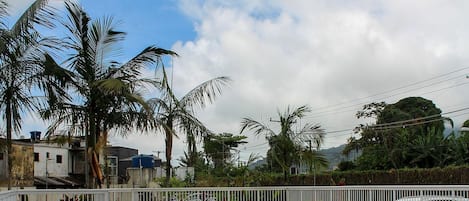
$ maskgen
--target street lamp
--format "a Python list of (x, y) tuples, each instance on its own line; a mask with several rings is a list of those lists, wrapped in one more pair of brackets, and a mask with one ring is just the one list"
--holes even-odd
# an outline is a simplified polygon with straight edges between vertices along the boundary
[(50, 159), (50, 153), (48, 152), (46, 152), (46, 159), (45, 164), (46, 162), (45, 167), (46, 165), (45, 169), (46, 173), (45, 171), (46, 176), (46, 180), (45, 185), (46, 185), (46, 189), (48, 189), (48, 179), (49, 175), (48, 168), (48, 161), (53, 159)]
[(48, 168), (48, 164), (49, 156), (50, 156), (49, 152), (46, 152), (46, 159), (45, 164), (46, 168), (45, 169), (46, 173), (45, 171), (46, 177), (46, 184), (45, 182), (46, 186), (46, 189), (48, 189), (48, 175), (49, 177)]

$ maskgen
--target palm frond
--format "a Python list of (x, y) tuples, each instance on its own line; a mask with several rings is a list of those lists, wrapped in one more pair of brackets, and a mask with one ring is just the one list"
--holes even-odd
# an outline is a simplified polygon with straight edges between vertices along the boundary
[(161, 82), (159, 82), (157, 87), (160, 91), (161, 95), (161, 99), (167, 102), (169, 106), (169, 107), (173, 107), (177, 106), (181, 107), (183, 105), (179, 104), (179, 103), (178, 99), (173, 92), (173, 91), (169, 83), (169, 79), (167, 76), (166, 70), (164, 66), (162, 69), (162, 77), (163, 75)]
[(181, 99), (180, 103), (183, 108), (194, 109), (194, 105), (204, 109), (207, 100), (211, 104), (215, 99), (217, 95), (221, 94), (221, 90), (223, 86), (227, 85), (231, 80), (230, 78), (226, 77), (219, 77), (212, 79), (205, 82), (196, 87), (189, 92)]
[[(1, 1), (0, 2), (0, 26), (1, 26), (0, 30), (5, 30), (7, 29), (6, 26), (4, 19), (8, 16), (8, 3), (3, 0)], [(0, 35), (4, 35), (2, 34), (0, 34)]]
[(99, 19), (92, 22), (89, 28), (88, 37), (90, 39), (88, 51), (90, 56), (92, 56), (91, 60), (93, 60), (97, 67), (98, 73), (104, 73), (107, 67), (106, 63), (117, 63), (113, 61), (108, 61), (109, 57), (107, 56), (117, 49), (115, 46), (118, 42), (123, 40), (126, 34), (125, 32), (115, 31), (115, 24), (112, 17), (104, 17), (101, 19)]
[(269, 128), (263, 124), (250, 118), (243, 118), (242, 122), (241, 123), (241, 129), (240, 133), (243, 133), (246, 129), (251, 130), (253, 130), (255, 135), (259, 135), (263, 133), (265, 133), (267, 137), (276, 135), (275, 134), (274, 131), (273, 131)]
[(197, 137), (203, 137), (208, 135), (213, 134), (209, 129), (205, 127), (205, 125), (201, 122), (194, 116), (187, 111), (182, 109), (177, 111), (177, 123), (176, 127), (183, 132), (186, 133), (190, 132), (191, 133)]
[(16, 37), (27, 35), (31, 29), (34, 29), (34, 24), (39, 24), (50, 28), (54, 26), (51, 20), (54, 19), (55, 16), (53, 8), (47, 6), (48, 0), (35, 0), (30, 6), (19, 18), (16, 22), (11, 29), (12, 35)]
[(294, 138), (295, 140), (296, 141), (301, 143), (306, 141), (311, 140), (311, 141), (315, 147), (319, 148), (322, 143), (323, 145), (325, 134), (325, 132), (323, 128), (318, 124), (314, 124), (306, 123), (302, 129), (301, 128), (300, 132), (296, 133)]
[(165, 100), (158, 98), (152, 98), (148, 100), (147, 101), (147, 105), (149, 106), (151, 110), (156, 112), (157, 114), (160, 113), (166, 113), (166, 112), (171, 110), (170, 107)]
[(304, 105), (297, 108), (295, 108), (290, 114), (290, 108), (288, 107), (287, 111), (284, 116), (287, 119), (286, 122), (295, 123), (297, 119), (303, 118), (304, 117), (306, 113), (311, 112), (311, 109), (306, 105)]
[(156, 63), (157, 65), (161, 63), (162, 64), (161, 58), (166, 55), (173, 56), (179, 56), (175, 52), (161, 48), (156, 47), (152, 46), (149, 46), (133, 58), (126, 63), (121, 66), (115, 73), (122, 74), (126, 75), (132, 73), (140, 73), (138, 70), (142, 68)]

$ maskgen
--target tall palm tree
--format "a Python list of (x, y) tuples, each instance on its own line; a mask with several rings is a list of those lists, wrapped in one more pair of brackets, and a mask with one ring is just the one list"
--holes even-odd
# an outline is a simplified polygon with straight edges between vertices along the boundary
[(170, 85), (165, 68), (162, 68), (163, 77), (160, 83), (161, 97), (151, 98), (147, 102), (154, 112), (153, 116), (155, 121), (154, 128), (163, 132), (165, 136), (165, 142), (166, 172), (166, 178), (165, 185), (169, 187), (169, 180), (171, 176), (171, 171), (172, 167), (171, 163), (172, 157), (173, 137), (178, 137), (177, 132), (186, 133), (196, 136), (203, 136), (211, 133), (194, 115), (194, 109), (206, 107), (207, 101), (210, 103), (214, 101), (217, 96), (221, 93), (221, 88), (231, 80), (226, 77), (218, 77), (204, 82), (196, 87), (180, 98), (177, 98)]
[(296, 131), (294, 126), (309, 112), (311, 112), (310, 108), (305, 105), (291, 110), (289, 106), (283, 114), (279, 112), (278, 113), (280, 119), (277, 121), (280, 125), (280, 131), (277, 133), (264, 124), (250, 118), (243, 118), (241, 125), (242, 126), (241, 133), (246, 130), (250, 130), (254, 131), (254, 134), (259, 135), (264, 134), (269, 143), (270, 148), (268, 151), (268, 160), (274, 160), (269, 163), (274, 162), (280, 166), (284, 174), (284, 178), (286, 182), (289, 167), (298, 160), (297, 156), (301, 148), (301, 145), (309, 139), (318, 149), (323, 142), (325, 133), (323, 129), (317, 124), (306, 123), (301, 130)]
[(22, 116), (27, 112), (32, 112), (41, 106), (41, 99), (32, 95), (33, 89), (41, 89), (52, 96), (55, 91), (54, 87), (55, 83), (49, 82), (50, 75), (47, 70), (48, 64), (54, 63), (51, 57), (47, 54), (46, 49), (53, 46), (52, 40), (41, 37), (34, 27), (37, 24), (43, 25), (50, 28), (53, 24), (49, 21), (55, 16), (48, 6), (46, 0), (36, 0), (31, 5), (18, 19), (11, 28), (6, 26), (5, 17), (8, 16), (7, 10), (8, 6), (6, 2), (0, 0), (0, 105), (0, 109), (3, 113), (2, 118), (6, 122), (7, 148), (7, 172), (9, 180), (7, 189), (11, 189), (11, 172), (12, 160), (11, 156), (12, 146), (12, 133), (21, 131)]
[(163, 55), (177, 55), (174, 52), (152, 46), (148, 47), (125, 63), (121, 63), (113, 60), (112, 56), (116, 55), (116, 44), (124, 39), (125, 33), (115, 30), (115, 24), (112, 17), (107, 17), (97, 20), (91, 20), (82, 7), (71, 1), (66, 1), (65, 6), (68, 15), (67, 20), (63, 24), (69, 33), (67, 44), (70, 57), (65, 60), (62, 75), (62, 79), (67, 82), (66, 89), (72, 94), (65, 99), (53, 102), (48, 109), (42, 111), (43, 118), (53, 121), (48, 131), (49, 135), (59, 128), (66, 126), (72, 128), (83, 127), (88, 145), (87, 155), (99, 153), (97, 143), (99, 138), (104, 137), (102, 141), (106, 142), (106, 137), (109, 129), (118, 128), (124, 134), (134, 127), (137, 119), (146, 115), (139, 112), (142, 107), (148, 109), (139, 90), (145, 85), (157, 85), (155, 80), (142, 78), (141, 69), (160, 63)]

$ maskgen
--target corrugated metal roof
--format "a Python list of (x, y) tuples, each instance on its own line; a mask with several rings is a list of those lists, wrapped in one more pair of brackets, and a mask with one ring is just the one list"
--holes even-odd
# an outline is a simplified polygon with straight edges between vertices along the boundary
[(38, 177), (34, 177), (34, 185), (37, 186), (46, 186), (46, 183), (49, 187), (50, 186), (65, 188), (74, 188), (83, 186), (84, 184), (83, 182), (77, 179), (70, 177), (42, 177), (36, 176)]

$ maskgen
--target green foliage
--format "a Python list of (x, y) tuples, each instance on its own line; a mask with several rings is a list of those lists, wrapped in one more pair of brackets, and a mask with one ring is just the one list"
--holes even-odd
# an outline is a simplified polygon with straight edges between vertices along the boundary
[(467, 120), (463, 123), (462, 127), (464, 127), (469, 128), (469, 120)]
[(370, 125), (361, 125), (356, 128), (356, 132), (360, 134), (362, 138), (350, 138), (343, 154), (347, 154), (354, 150), (361, 150), (362, 154), (356, 161), (356, 168), (362, 170), (384, 170), (408, 167), (419, 167), (423, 168), (442, 167), (452, 163), (451, 155), (449, 151), (450, 139), (443, 136), (444, 126), (444, 121), (449, 119), (441, 117), (441, 110), (434, 105), (432, 101), (419, 97), (409, 97), (401, 100), (394, 104), (376, 103), (369, 104), (364, 106), (362, 111), (357, 112), (357, 118), (375, 118), (377, 123)]
[[(382, 170), (368, 170), (360, 171), (356, 170), (324, 172), (316, 176), (316, 184), (321, 186), (328, 185), (338, 185), (341, 180), (345, 180), (346, 185), (425, 185), (458, 184), (465, 185), (469, 179), (469, 166), (450, 166), (443, 168), (429, 168), (431, 169), (414, 168)], [(290, 185), (313, 185), (313, 175), (297, 175), (289, 177), (288, 184), (282, 180), (282, 175), (267, 175), (263, 174), (261, 179), (259, 177), (259, 184), (263, 186)]]
[(204, 143), (203, 147), (207, 157), (212, 163), (215, 169), (219, 171), (223, 172), (225, 167), (232, 166), (234, 161), (232, 151), (241, 144), (244, 144), (248, 142), (242, 140), (247, 138), (246, 136), (236, 135), (229, 133), (224, 133), (216, 135), (207, 135), (204, 139)]
[[(194, 174), (195, 179), (201, 178), (202, 177), (209, 172), (209, 165), (205, 162), (204, 153), (202, 152), (195, 152), (197, 153), (193, 154), (190, 156), (186, 153), (184, 153), (185, 156), (180, 158), (179, 161), (180, 161), (180, 165), (186, 167), (194, 167), (195, 176)], [(188, 163), (189, 160), (193, 160), (192, 161), (191, 163)], [(189, 158), (189, 157), (193, 157), (190, 159)]]
[(318, 151), (310, 149), (303, 149), (300, 154), (301, 157), (301, 161), (306, 161), (308, 165), (309, 169), (309, 173), (312, 174), (313, 172), (313, 170), (317, 172), (318, 171), (327, 169), (329, 165), (329, 161), (327, 159), (324, 154), (318, 152)]
[(355, 169), (356, 167), (355, 163), (352, 161), (341, 161), (338, 165), (338, 170), (341, 171), (346, 171)]
[[(178, 188), (191, 186), (191, 183), (189, 181), (185, 180), (181, 180), (175, 177), (171, 177), (169, 181), (171, 187)], [(166, 182), (166, 178), (162, 178), (164, 177), (160, 178), (156, 178), (155, 181), (156, 182), (161, 185), (165, 183)]]
[(284, 174), (285, 182), (289, 173), (289, 169), (294, 163), (298, 163), (301, 150), (303, 143), (309, 140), (318, 149), (323, 142), (325, 133), (323, 129), (317, 124), (306, 123), (300, 131), (295, 131), (295, 125), (308, 113), (312, 111), (308, 106), (304, 105), (297, 108), (292, 109), (289, 107), (282, 113), (278, 112), (279, 120), (277, 121), (280, 125), (280, 131), (276, 133), (267, 126), (250, 118), (243, 118), (241, 133), (246, 130), (251, 130), (257, 135), (264, 135), (269, 143), (270, 148), (267, 153), (267, 161), (271, 171), (280, 172)]
[[(166, 72), (166, 68), (162, 68), (163, 77), (162, 81), (158, 83), (158, 87), (161, 91), (161, 96), (149, 99), (146, 103), (149, 107), (151, 111), (152, 118), (145, 119), (146, 127), (153, 130), (162, 131), (165, 137), (165, 155), (167, 163), (166, 168), (166, 186), (170, 185), (169, 181), (172, 167), (171, 161), (172, 157), (173, 142), (173, 138), (178, 137), (177, 130), (184, 134), (189, 134), (188, 142), (195, 145), (195, 137), (199, 137), (206, 136), (212, 132), (204, 126), (195, 116), (194, 110), (197, 106), (202, 108), (209, 102), (213, 102), (216, 97), (221, 93), (221, 88), (227, 84), (231, 80), (227, 77), (218, 77), (207, 81), (199, 85), (190, 91), (181, 98), (176, 97), (174, 93)], [(194, 159), (195, 149), (191, 146), (189, 146), (190, 152), (189, 150), (187, 163), (191, 163)]]

